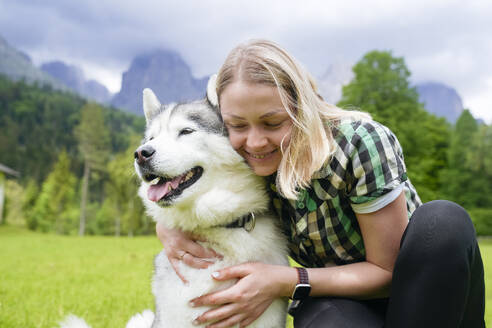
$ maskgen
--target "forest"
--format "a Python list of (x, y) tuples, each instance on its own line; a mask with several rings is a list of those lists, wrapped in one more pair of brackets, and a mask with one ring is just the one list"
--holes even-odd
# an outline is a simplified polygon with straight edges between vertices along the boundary
[[(0, 163), (20, 172), (20, 178), (6, 177), (6, 198), (2, 224), (21, 225), (33, 230), (73, 235), (134, 235), (154, 233), (154, 225), (145, 214), (140, 200), (137, 196), (138, 181), (133, 168), (133, 154), (142, 137), (145, 125), (145, 118), (91, 102), (73, 94), (54, 90), (48, 86), (15, 82), (0, 76)], [(492, 126), (478, 122), (466, 108), (454, 125), (427, 112), (424, 104), (419, 103), (417, 93), (410, 81), (411, 74), (403, 58), (393, 56), (390, 51), (373, 51), (368, 53), (353, 67), (354, 77), (343, 89), (343, 95), (337, 105), (346, 109), (356, 109), (370, 113), (374, 119), (389, 127), (397, 136), (403, 148), (408, 175), (424, 202), (436, 199), (449, 199), (468, 209), (479, 235), (492, 235)]]

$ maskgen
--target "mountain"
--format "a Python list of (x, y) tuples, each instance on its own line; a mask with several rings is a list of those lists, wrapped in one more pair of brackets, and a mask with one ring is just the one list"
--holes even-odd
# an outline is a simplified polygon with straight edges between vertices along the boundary
[(116, 94), (111, 102), (113, 106), (125, 109), (136, 114), (143, 115), (142, 104), (142, 90), (145, 88), (151, 88), (162, 103), (167, 103), (198, 99), (205, 96), (206, 88), (208, 77), (197, 79), (194, 78), (189, 67), (178, 53), (170, 50), (155, 50), (155, 51), (137, 56), (132, 62), (129, 69), (123, 74), (122, 81), (122, 86), (120, 92)]
[(101, 103), (105, 104), (109, 104), (112, 98), (112, 93), (102, 84), (95, 80), (86, 80), (83, 87), (81, 93), (89, 98)]
[(335, 104), (341, 99), (342, 93), (342, 87), (350, 82), (354, 75), (352, 71), (352, 68), (350, 63), (339, 60), (338, 61), (329, 65), (327, 69), (317, 80), (319, 94), (323, 97), (324, 100), (331, 104)]
[(105, 86), (94, 80), (86, 80), (84, 73), (79, 67), (72, 65), (68, 65), (61, 61), (54, 61), (46, 63), (41, 66), (41, 70), (45, 72), (57, 80), (61, 82), (73, 91), (86, 98), (94, 100), (100, 103), (108, 103), (111, 98), (111, 94)]
[(29, 56), (17, 50), (8, 44), (7, 41), (0, 36), (0, 73), (5, 75), (15, 81), (24, 79), (28, 83), (38, 82), (42, 84), (48, 84), (52, 86), (56, 89), (66, 89), (62, 84), (35, 66), (32, 62)]
[(438, 116), (445, 117), (450, 123), (455, 123), (463, 110), (462, 100), (455, 89), (438, 82), (428, 82), (415, 85), (419, 96), (419, 101), (424, 104), (426, 110)]

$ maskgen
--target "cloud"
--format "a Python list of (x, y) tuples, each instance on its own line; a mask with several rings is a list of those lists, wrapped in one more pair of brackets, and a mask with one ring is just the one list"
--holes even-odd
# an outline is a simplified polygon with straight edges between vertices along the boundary
[(394, 55), (404, 57), (412, 73), (413, 81), (437, 80), (456, 88), (466, 102), (482, 108), (479, 112), (485, 112), (486, 104), (483, 91), (492, 75), (492, 66), (488, 63), (492, 55), (492, 22), (492, 3), (488, 1), (424, 1), (330, 1), (314, 0), (301, 4), (297, 1), (228, 1), (224, 0), (196, 1), (172, 1), (142, 0), (138, 1), (88, 0), (80, 2), (56, 0), (37, 1), (33, 0), (0, 0), (0, 32), (10, 43), (31, 55), (37, 63), (57, 59), (83, 66), (88, 76), (100, 76), (113, 85), (113, 92), (122, 72), (126, 70), (135, 55), (156, 48), (171, 48), (177, 50), (191, 66), (195, 76), (200, 77), (216, 71), (230, 49), (238, 43), (251, 38), (269, 38), (279, 43), (300, 60), (314, 75), (319, 76), (334, 62), (341, 60), (354, 63), (370, 50), (392, 50)]

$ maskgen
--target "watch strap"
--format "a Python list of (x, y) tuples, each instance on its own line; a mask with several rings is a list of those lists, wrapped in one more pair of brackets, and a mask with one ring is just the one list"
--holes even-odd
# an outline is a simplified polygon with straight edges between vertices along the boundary
[[(293, 316), (296, 314), (300, 307), (303, 299), (308, 296), (311, 288), (309, 282), (307, 269), (300, 267), (294, 267), (297, 271), (298, 277), (298, 281), (293, 294), (291, 298), (292, 298), (292, 302), (290, 302), (288, 309), (288, 313)], [(301, 291), (299, 296), (299, 291)], [(304, 293), (301, 292), (304, 290)]]
[(309, 284), (308, 274), (306, 269), (301, 267), (296, 267), (298, 275), (298, 284)]

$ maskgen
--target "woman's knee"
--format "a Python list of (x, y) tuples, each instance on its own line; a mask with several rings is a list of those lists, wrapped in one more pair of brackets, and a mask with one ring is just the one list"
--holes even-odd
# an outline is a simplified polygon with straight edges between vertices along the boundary
[(413, 214), (411, 219), (424, 220), (434, 219), (439, 225), (440, 229), (453, 230), (461, 229), (468, 233), (470, 232), (475, 234), (472, 222), (468, 214), (464, 208), (453, 202), (446, 200), (435, 200), (424, 204), (417, 208)]
[(444, 200), (437, 200), (421, 205), (413, 214), (402, 241), (402, 250), (406, 248), (411, 248), (411, 252), (420, 257), (420, 259), (426, 258), (432, 261), (443, 257), (464, 255), (468, 256), (470, 251), (476, 244), (476, 233), (468, 213), (460, 206), (455, 203)]

